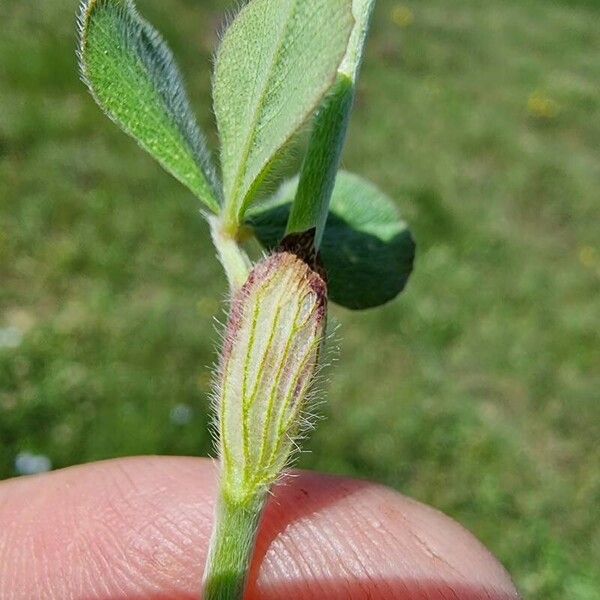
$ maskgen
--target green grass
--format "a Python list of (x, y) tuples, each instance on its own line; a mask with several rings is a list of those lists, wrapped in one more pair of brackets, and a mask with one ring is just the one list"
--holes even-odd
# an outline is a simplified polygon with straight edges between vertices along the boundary
[[(324, 415), (301, 460), (301, 466), (375, 479), (442, 509), (470, 528), (503, 560), (527, 598), (538, 600), (594, 600), (600, 588), (600, 402), (598, 191), (600, 187), (600, 27), (600, 2), (533, 0), (410, 0), (414, 22), (402, 28), (390, 18), (394, 3), (380, 0), (344, 163), (346, 168), (365, 174), (397, 199), (420, 244), (416, 271), (404, 296), (382, 309), (359, 314), (333, 309), (339, 328), (340, 361), (330, 377)], [(48, 454), (55, 466), (136, 453), (209, 454), (207, 419), (210, 363), (215, 359), (213, 313), (222, 313), (225, 284), (193, 197), (102, 116), (78, 81), (74, 56), (74, 0), (36, 3), (2, 0), (0, 8), (0, 328), (14, 326), (26, 333), (18, 349), (0, 349), (0, 477), (13, 476), (15, 455), (23, 450)], [(214, 142), (209, 106), (210, 55), (227, 1), (145, 0), (139, 6), (166, 35), (182, 65), (197, 112)], [(191, 424), (177, 427), (168, 415), (179, 402), (194, 408)]]

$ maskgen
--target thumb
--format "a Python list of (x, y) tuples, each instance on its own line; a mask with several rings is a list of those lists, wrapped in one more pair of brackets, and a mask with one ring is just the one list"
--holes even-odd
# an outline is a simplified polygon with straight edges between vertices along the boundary
[[(11, 480), (0, 484), (0, 599), (25, 600), (44, 597), (65, 600), (190, 600), (200, 598), (200, 581), (211, 531), (216, 482), (216, 465), (205, 459), (175, 458), (131, 458), (86, 465), (31, 478)], [(417, 599), (506, 600), (519, 598), (505, 570), (472, 535), (440, 513), (382, 487), (363, 482), (298, 471), (277, 487), (264, 515), (252, 568), (247, 600), (371, 599), (400, 600)]]

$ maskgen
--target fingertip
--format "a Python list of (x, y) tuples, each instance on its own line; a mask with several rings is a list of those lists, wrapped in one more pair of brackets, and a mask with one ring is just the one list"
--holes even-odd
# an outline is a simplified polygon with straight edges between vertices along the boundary
[[(153, 457), (115, 460), (68, 469), (39, 477), (17, 479), (0, 484), (0, 597), (23, 600), (39, 597), (56, 597), (62, 600), (105, 599), (170, 600), (199, 598), (201, 577), (212, 527), (217, 475), (216, 463), (204, 459)], [(510, 600), (518, 597), (510, 578), (494, 557), (468, 532), (443, 514), (382, 487), (365, 482), (298, 471), (276, 487), (266, 509), (256, 547), (247, 600), (338, 598), (409, 599), (424, 597), (434, 600), (456, 597), (465, 600)]]
[(366, 482), (303, 472), (279, 486), (265, 514), (264, 525), (257, 546), (254, 584), (251, 588), (250, 598), (335, 598), (408, 599), (426, 597), (433, 600), (455, 597), (464, 600), (506, 600), (519, 598), (516, 589), (505, 569), (475, 537), (457, 523), (438, 511), (403, 496), (387, 488)]
[(64, 600), (79, 600), (92, 597), (102, 599), (157, 599), (167, 596), (170, 600), (195, 597), (192, 593), (200, 589), (200, 579), (211, 529), (217, 470), (213, 462), (202, 459), (180, 458), (137, 457), (102, 462), (70, 468), (40, 476), (15, 479), (0, 484), (0, 598), (23, 600), (40, 597), (55, 597)]

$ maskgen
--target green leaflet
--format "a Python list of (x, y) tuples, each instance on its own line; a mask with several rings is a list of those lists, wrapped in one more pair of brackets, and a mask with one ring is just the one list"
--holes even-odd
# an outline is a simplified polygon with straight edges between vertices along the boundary
[(268, 173), (270, 164), (281, 148), (311, 114), (335, 80), (337, 70), (344, 56), (353, 23), (350, 0), (252, 0), (240, 12), (225, 34), (217, 55), (213, 90), (214, 106), (221, 143), (221, 161), (228, 222), (234, 225), (239, 223), (256, 190)]
[[(411, 273), (415, 254), (415, 243), (406, 225), (400, 218), (393, 202), (377, 188), (357, 175), (340, 171), (337, 177), (331, 201), (330, 212), (325, 228), (320, 252), (327, 273), (329, 298), (333, 301), (350, 309), (363, 309), (378, 306), (391, 300), (403, 290)], [(254, 227), (257, 238), (269, 250), (277, 246), (284, 234), (292, 200), (296, 191), (298, 178), (285, 182), (273, 199), (266, 205), (258, 206), (249, 213), (248, 224)]]
[(157, 159), (163, 167), (185, 185), (214, 212), (219, 212), (219, 186), (205, 141), (197, 125), (188, 101), (181, 76), (170, 51), (156, 30), (138, 14), (132, 0), (84, 0), (81, 5), (79, 20), (80, 29), (79, 56), (82, 76), (100, 107), (125, 131), (137, 140), (140, 145)]

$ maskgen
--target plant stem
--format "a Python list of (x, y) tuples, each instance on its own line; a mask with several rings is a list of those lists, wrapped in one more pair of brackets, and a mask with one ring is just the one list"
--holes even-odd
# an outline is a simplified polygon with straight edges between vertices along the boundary
[(353, 12), (355, 23), (344, 59), (339, 69), (337, 81), (317, 113), (307, 151), (300, 173), (298, 187), (287, 224), (286, 234), (299, 233), (315, 228), (314, 245), (315, 250), (319, 249), (327, 218), (331, 199), (345, 141), (356, 89), (356, 84), (361, 64), (365, 44), (375, 0), (353, 0)]
[(216, 508), (216, 518), (204, 578), (204, 600), (239, 600), (243, 598), (261, 516), (265, 502), (266, 492), (259, 493), (252, 499), (239, 503), (229, 500), (221, 491)]
[(339, 74), (337, 82), (319, 110), (316, 116), (305, 159), (302, 166), (295, 199), (292, 206), (285, 234), (300, 233), (315, 228), (314, 248), (318, 251), (329, 210), (329, 206), (340, 161), (348, 123), (354, 97), (354, 87), (351, 79), (343, 74)]
[(214, 245), (217, 250), (219, 259), (225, 271), (229, 283), (230, 291), (235, 291), (243, 285), (247, 278), (251, 268), (251, 264), (249, 259), (245, 252), (240, 246), (235, 236), (237, 232), (233, 233), (227, 230), (222, 221), (217, 217), (209, 216), (208, 219), (210, 225), (211, 235)]

